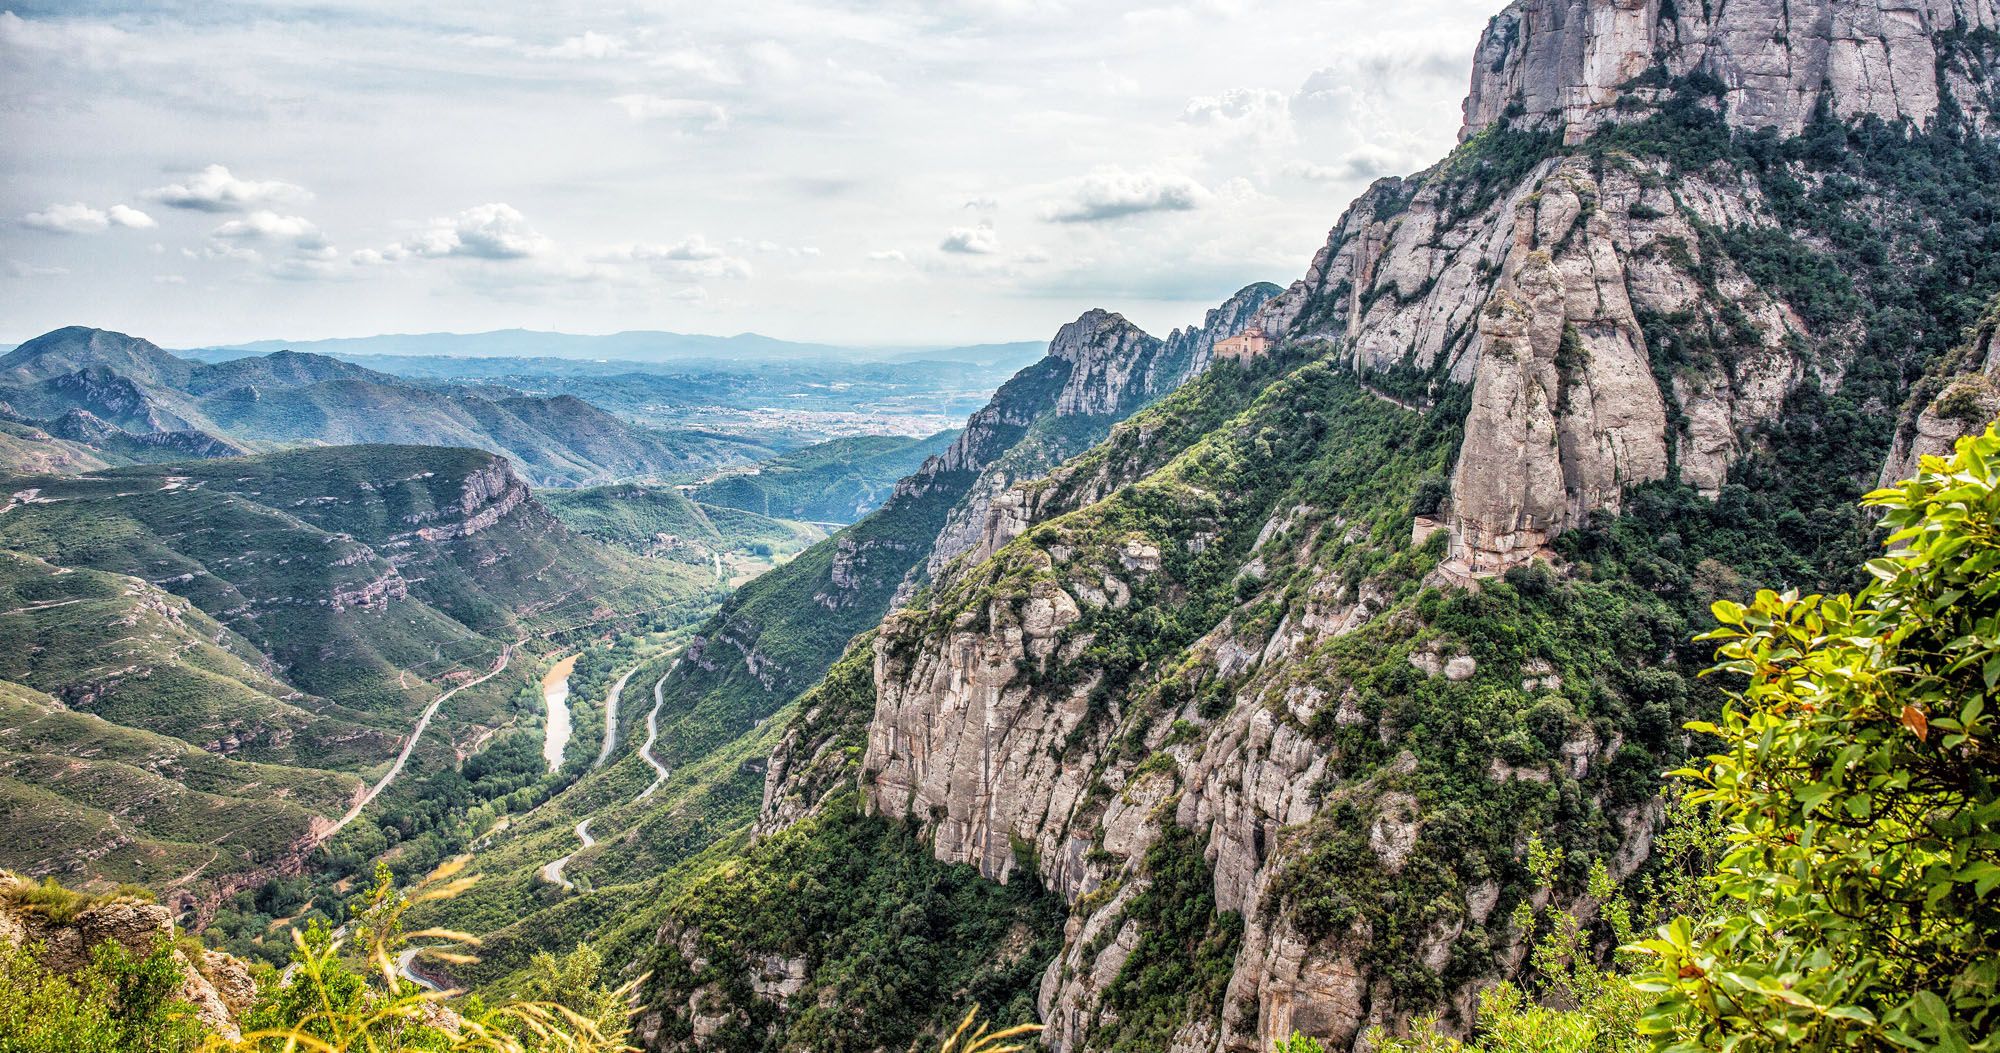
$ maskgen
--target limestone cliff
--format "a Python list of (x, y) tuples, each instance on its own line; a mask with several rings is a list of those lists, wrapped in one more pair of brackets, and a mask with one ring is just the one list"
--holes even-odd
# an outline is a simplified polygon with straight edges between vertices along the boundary
[(1636, 101), (1655, 97), (1663, 85), (1643, 79), (1656, 68), (1669, 78), (1701, 73), (1723, 84), (1723, 114), (1733, 126), (1797, 134), (1823, 104), (1844, 120), (1866, 115), (1928, 127), (1944, 107), (1954, 107), (1976, 126), (1994, 131), (1996, 114), (1992, 58), (1959, 50), (1965, 35), (2000, 28), (2000, 7), (1991, 0), (1759, 0), (1723, 3), (1678, 3), (1673, 0), (1521, 0), (1494, 18), (1479, 43), (1461, 138), (1469, 138), (1515, 112), (1525, 120), (1561, 128), (1574, 143)]
[(1164, 341), (1149, 336), (1118, 314), (1094, 309), (1060, 329), (1050, 346), (1050, 357), (1070, 364), (1069, 375), (1051, 413), (1002, 456), (991, 458), (948, 517), (918, 578), (898, 594), (899, 603), (909, 598), (919, 580), (933, 580), (956, 558), (983, 559), (1016, 534), (1030, 520), (1029, 495), (1016, 484), (1039, 478), (1104, 437), (1110, 425), (1169, 392), (1211, 365), (1214, 343), (1242, 331), (1280, 290), (1265, 282), (1245, 287), (1205, 315), (1203, 325), (1174, 330)]
[[(1521, 856), (1529, 835), (1568, 839), (1619, 879), (1645, 865), (1660, 812), (1650, 788), (1688, 745), (1677, 729), (1695, 710), (1693, 627), (1651, 588), (1690, 609), (1749, 582), (1696, 535), (1671, 537), (1697, 574), (1606, 583), (1585, 566), (1525, 566), (1580, 541), (1562, 535), (1641, 507), (1650, 482), (1695, 509), (1778, 494), (1815, 461), (1882, 463), (1893, 408), (2000, 278), (1978, 251), (1992, 236), (1951, 228), (1951, 196), (1992, 194), (1996, 23), (1989, 0), (1699, 5), (1630, 0), (1520, 0), (1495, 20), (1479, 50), (1462, 146), (1429, 171), (1376, 183), (1342, 217), (1300, 281), (1228, 327), (1258, 326), (1278, 342), (1266, 360), (1208, 375), (1033, 481), (996, 484), (928, 564), (930, 582), (868, 640), (867, 725), (817, 696), (770, 767), (761, 831), (811, 813), (857, 738), (865, 744), (854, 782), (871, 812), (912, 828), (934, 856), (1009, 883), (1031, 875), (1070, 905), (1062, 945), (1036, 992), (1047, 1046), (1253, 1053), (1297, 1029), (1351, 1047), (1367, 1027), (1437, 1011), (1464, 1028), (1479, 984), (1520, 972), (1527, 951), (1511, 912), (1548, 894), (1527, 886)], [(1911, 410), (1890, 469), (1992, 411), (1992, 319)], [(1152, 969), (1164, 933), (1200, 968)], [(1144, 990), (1153, 975), (1221, 977), (1170, 992)], [(1449, 528), (1449, 545), (1429, 540), (1433, 508)], [(1106, 315), (1087, 331), (1121, 341)], [(1989, 222), (1985, 195), (1965, 222)]]

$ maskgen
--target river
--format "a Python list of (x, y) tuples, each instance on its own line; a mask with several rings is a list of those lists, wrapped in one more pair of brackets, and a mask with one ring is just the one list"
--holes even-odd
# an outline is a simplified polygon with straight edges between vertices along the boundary
[(554, 772), (561, 766), (566, 748), (572, 733), (572, 721), (568, 702), (570, 691), (569, 682), (579, 656), (573, 654), (557, 661), (542, 680), (542, 691), (548, 712), (543, 753), (550, 771)]

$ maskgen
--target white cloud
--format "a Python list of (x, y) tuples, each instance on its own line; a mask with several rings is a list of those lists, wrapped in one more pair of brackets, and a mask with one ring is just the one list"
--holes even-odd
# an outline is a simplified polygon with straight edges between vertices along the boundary
[(621, 108), (634, 121), (672, 123), (687, 131), (719, 131), (729, 126), (728, 110), (716, 103), (694, 99), (670, 97), (650, 94), (625, 94), (609, 100)]
[(70, 273), (68, 269), (58, 266), (46, 266), (30, 264), (19, 260), (8, 260), (7, 271), (11, 277), (23, 279), (66, 276)]
[(998, 252), (1000, 248), (996, 232), (990, 224), (982, 224), (975, 227), (956, 227), (948, 231), (939, 246), (942, 251), (970, 255), (990, 255)]
[(80, 202), (53, 204), (43, 210), (26, 214), (20, 222), (31, 228), (55, 233), (70, 234), (101, 233), (113, 227), (141, 229), (156, 227), (157, 223), (151, 217), (140, 211), (121, 204), (113, 205), (107, 210), (101, 210)]
[(903, 263), (907, 262), (907, 255), (900, 250), (890, 249), (870, 252), (867, 256), (868, 261), (880, 262)]
[(546, 253), (551, 247), (551, 242), (533, 230), (519, 211), (504, 203), (488, 203), (462, 211), (453, 217), (436, 219), (423, 231), (382, 254), (388, 260), (410, 255), (430, 258), (467, 257), (494, 260), (522, 259)]
[(137, 209), (121, 204), (114, 204), (107, 210), (107, 216), (112, 225), (133, 229), (151, 229), (157, 227), (157, 221), (147, 214)]
[(1235, 88), (1216, 96), (1195, 97), (1188, 102), (1180, 118), (1182, 124), (1218, 131), (1231, 142), (1247, 139), (1265, 145), (1274, 145), (1292, 141), (1296, 138), (1286, 96), (1277, 91), (1267, 89)]
[(1049, 206), (1043, 218), (1060, 223), (1087, 223), (1126, 217), (1151, 212), (1190, 211), (1198, 208), (1213, 195), (1193, 179), (1178, 174), (1101, 169), (1075, 182), (1065, 200)]
[(170, 207), (205, 212), (238, 212), (311, 199), (312, 195), (300, 186), (277, 180), (247, 180), (236, 177), (224, 165), (212, 164), (182, 182), (169, 184), (146, 191), (144, 196)]
[(327, 240), (315, 224), (303, 217), (292, 215), (283, 215), (266, 210), (259, 210), (221, 224), (212, 233), (213, 237), (236, 240), (288, 241), (302, 250), (323, 250), (328, 248)]
[(600, 60), (620, 55), (626, 51), (627, 43), (620, 37), (589, 31), (566, 39), (545, 53), (555, 58)]
[(665, 246), (636, 246), (629, 252), (632, 259), (643, 261), (650, 260), (692, 261), (714, 260), (727, 255), (722, 248), (708, 244), (704, 237), (698, 234), (676, 244)]

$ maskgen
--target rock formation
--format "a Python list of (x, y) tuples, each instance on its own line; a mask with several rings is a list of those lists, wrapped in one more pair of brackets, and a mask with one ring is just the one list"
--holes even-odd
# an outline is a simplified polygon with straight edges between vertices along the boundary
[(1958, 439), (1978, 432), (2000, 417), (2000, 300), (1993, 302), (1963, 348), (1942, 366), (1934, 377), (1921, 384), (1905, 408), (1893, 448), (1884, 466), (1880, 481), (1884, 487), (1917, 474), (1923, 456), (1950, 456)]
[(1698, 3), (1667, 0), (1520, 0), (1492, 20), (1478, 46), (1460, 139), (1470, 138), (1516, 110), (1525, 120), (1561, 128), (1570, 142), (1580, 142), (1595, 126), (1616, 119), (1622, 99), (1654, 99), (1661, 85), (1640, 80), (1658, 66), (1669, 78), (1704, 73), (1722, 84), (1724, 117), (1736, 127), (1798, 133), (1823, 103), (1844, 120), (1868, 115), (1927, 128), (1946, 104), (1953, 105), (1975, 126), (1994, 131), (1993, 65), (1958, 53), (1961, 34), (2000, 27), (2000, 7), (1992, 0), (1828, 0)]

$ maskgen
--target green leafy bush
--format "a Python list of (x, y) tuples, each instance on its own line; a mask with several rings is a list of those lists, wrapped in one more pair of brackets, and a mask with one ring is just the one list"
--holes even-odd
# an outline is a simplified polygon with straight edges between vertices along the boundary
[(1952, 460), (1927, 459), (1917, 479), (1868, 495), (1897, 549), (1867, 564), (1872, 581), (1856, 595), (1808, 596), (1761, 591), (1749, 605), (1717, 602), (1720, 671), (1744, 678), (1718, 722), (1690, 726), (1720, 737), (1725, 750), (1683, 774), (1700, 784), (1693, 797), (1725, 814), (1731, 845), (1710, 884), (1723, 916), (1708, 924), (1679, 920), (1642, 945), (1655, 959), (1641, 986), (1659, 996), (1644, 1025), (1670, 1049), (1911, 1048), (2000, 1049), (2000, 796), (1995, 776), (2000, 767), (1989, 709), (2000, 674), (2000, 436), (1990, 431), (1962, 442)]

